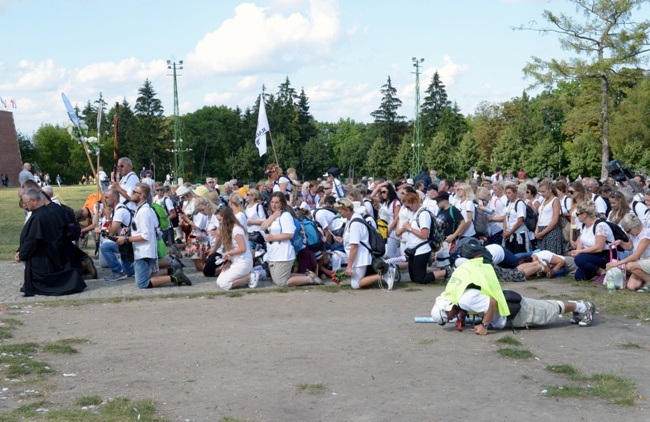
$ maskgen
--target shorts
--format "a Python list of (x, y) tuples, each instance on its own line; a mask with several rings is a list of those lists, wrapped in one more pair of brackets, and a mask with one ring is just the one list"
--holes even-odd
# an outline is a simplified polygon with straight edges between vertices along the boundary
[(288, 261), (274, 261), (268, 262), (269, 270), (273, 283), (280, 287), (287, 287), (289, 277), (290, 277), (293, 264), (293, 259)]
[(557, 321), (561, 316), (561, 310), (558, 301), (552, 300), (539, 300), (527, 298), (522, 298), (521, 303), (521, 308), (513, 320), (513, 326), (517, 328), (533, 326), (543, 326)]
[(298, 274), (306, 274), (307, 270), (316, 271), (318, 265), (316, 259), (314, 252), (307, 247), (305, 247), (297, 254), (298, 266)]
[(637, 262), (641, 268), (646, 274), (650, 274), (650, 258), (644, 258), (646, 259), (641, 259), (637, 261)]

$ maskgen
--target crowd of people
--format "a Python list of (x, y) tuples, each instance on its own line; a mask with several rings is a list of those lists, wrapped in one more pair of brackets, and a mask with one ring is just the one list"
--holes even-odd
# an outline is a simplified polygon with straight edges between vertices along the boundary
[[(102, 201), (80, 212), (87, 224), (82, 230), (98, 235), (100, 264), (112, 270), (106, 280), (117, 281), (133, 276), (138, 287), (147, 288), (169, 283), (192, 285), (183, 271), (183, 258), (190, 259), (196, 270), (215, 280), (219, 288), (257, 287), (260, 280), (267, 279), (277, 286), (296, 286), (348, 280), (354, 290), (376, 284), (389, 291), (405, 271), (414, 283), (430, 283), (436, 280), (457, 280), (464, 272), (457, 269), (478, 260), (489, 269), (486, 281), (523, 281), (530, 278), (572, 276), (577, 280), (602, 282), (608, 269), (625, 267), (629, 276), (624, 288), (646, 292), (650, 278), (650, 193), (642, 176), (622, 182), (584, 178), (572, 182), (563, 176), (553, 180), (521, 179), (499, 169), (491, 176), (458, 180), (442, 179), (425, 167), (415, 178), (394, 181), (365, 177), (356, 184), (342, 183), (339, 168), (332, 167), (318, 180), (300, 182), (294, 169), (284, 170), (274, 163), (266, 167), (266, 180), (248, 185), (232, 179), (220, 186), (216, 178), (208, 177), (204, 184), (174, 186), (169, 178), (157, 183), (144, 168), (141, 175), (135, 174), (131, 160), (125, 157), (118, 161), (119, 180), (106, 184)], [(454, 309), (481, 309), (484, 315), (492, 315), (491, 300), (480, 297), (464, 298), (466, 287), (449, 295), (457, 300), (450, 304), (441, 299), (434, 319), (445, 322), (455, 316)], [(580, 325), (591, 325), (595, 306), (588, 301), (555, 303), (558, 311), (575, 313), (572, 321)], [(560, 314), (550, 311), (550, 304), (524, 300), (527, 306), (547, 307), (548, 322)], [(503, 298), (488, 296), (496, 300), (499, 316), (506, 317)], [(384, 239), (379, 257), (374, 242), (377, 235)], [(516, 323), (536, 324), (524, 318), (523, 312)], [(439, 243), (432, 241), (435, 234), (441, 236)], [(482, 305), (471, 307), (479, 298)]]

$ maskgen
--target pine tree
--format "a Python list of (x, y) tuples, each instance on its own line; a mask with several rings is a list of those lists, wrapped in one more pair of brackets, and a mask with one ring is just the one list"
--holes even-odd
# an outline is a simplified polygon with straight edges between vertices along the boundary
[(448, 98), (444, 85), (440, 79), (438, 72), (436, 71), (433, 76), (430, 84), (425, 92), (426, 94), (422, 103), (420, 117), (424, 138), (428, 139), (436, 133), (441, 124), (444, 114), (450, 114), (451, 103)]
[(397, 111), (402, 105), (402, 101), (396, 96), (397, 91), (392, 85), (390, 76), (388, 76), (387, 83), (382, 86), (380, 91), (383, 97), (379, 108), (370, 114), (375, 119), (374, 122), (378, 127), (381, 135), (390, 145), (396, 145), (400, 142), (400, 137), (406, 131), (405, 117), (398, 115)]

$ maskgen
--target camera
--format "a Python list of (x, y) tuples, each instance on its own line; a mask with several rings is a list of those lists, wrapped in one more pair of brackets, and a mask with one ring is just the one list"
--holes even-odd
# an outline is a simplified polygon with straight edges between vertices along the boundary
[(606, 169), (609, 173), (612, 178), (617, 182), (623, 182), (627, 180), (631, 179), (635, 176), (630, 169), (626, 167), (624, 167), (620, 161), (616, 159), (609, 162), (605, 165)]
[(101, 236), (114, 242), (118, 241), (117, 240), (117, 238), (118, 237), (109, 235), (109, 233), (107, 229), (102, 229), (100, 234)]

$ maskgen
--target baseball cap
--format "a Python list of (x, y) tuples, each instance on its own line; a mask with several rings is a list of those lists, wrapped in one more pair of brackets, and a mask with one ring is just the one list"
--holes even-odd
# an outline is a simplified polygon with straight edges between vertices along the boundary
[(426, 188), (427, 191), (432, 190), (438, 191), (439, 190), (439, 186), (437, 184), (433, 183), (431, 184), (429, 184)]
[(453, 306), (451, 302), (443, 293), (437, 297), (434, 305), (431, 311), (431, 315), (434, 322), (438, 323), (440, 325), (444, 325), (448, 322), (448, 318), (446, 312), (451, 311)]

